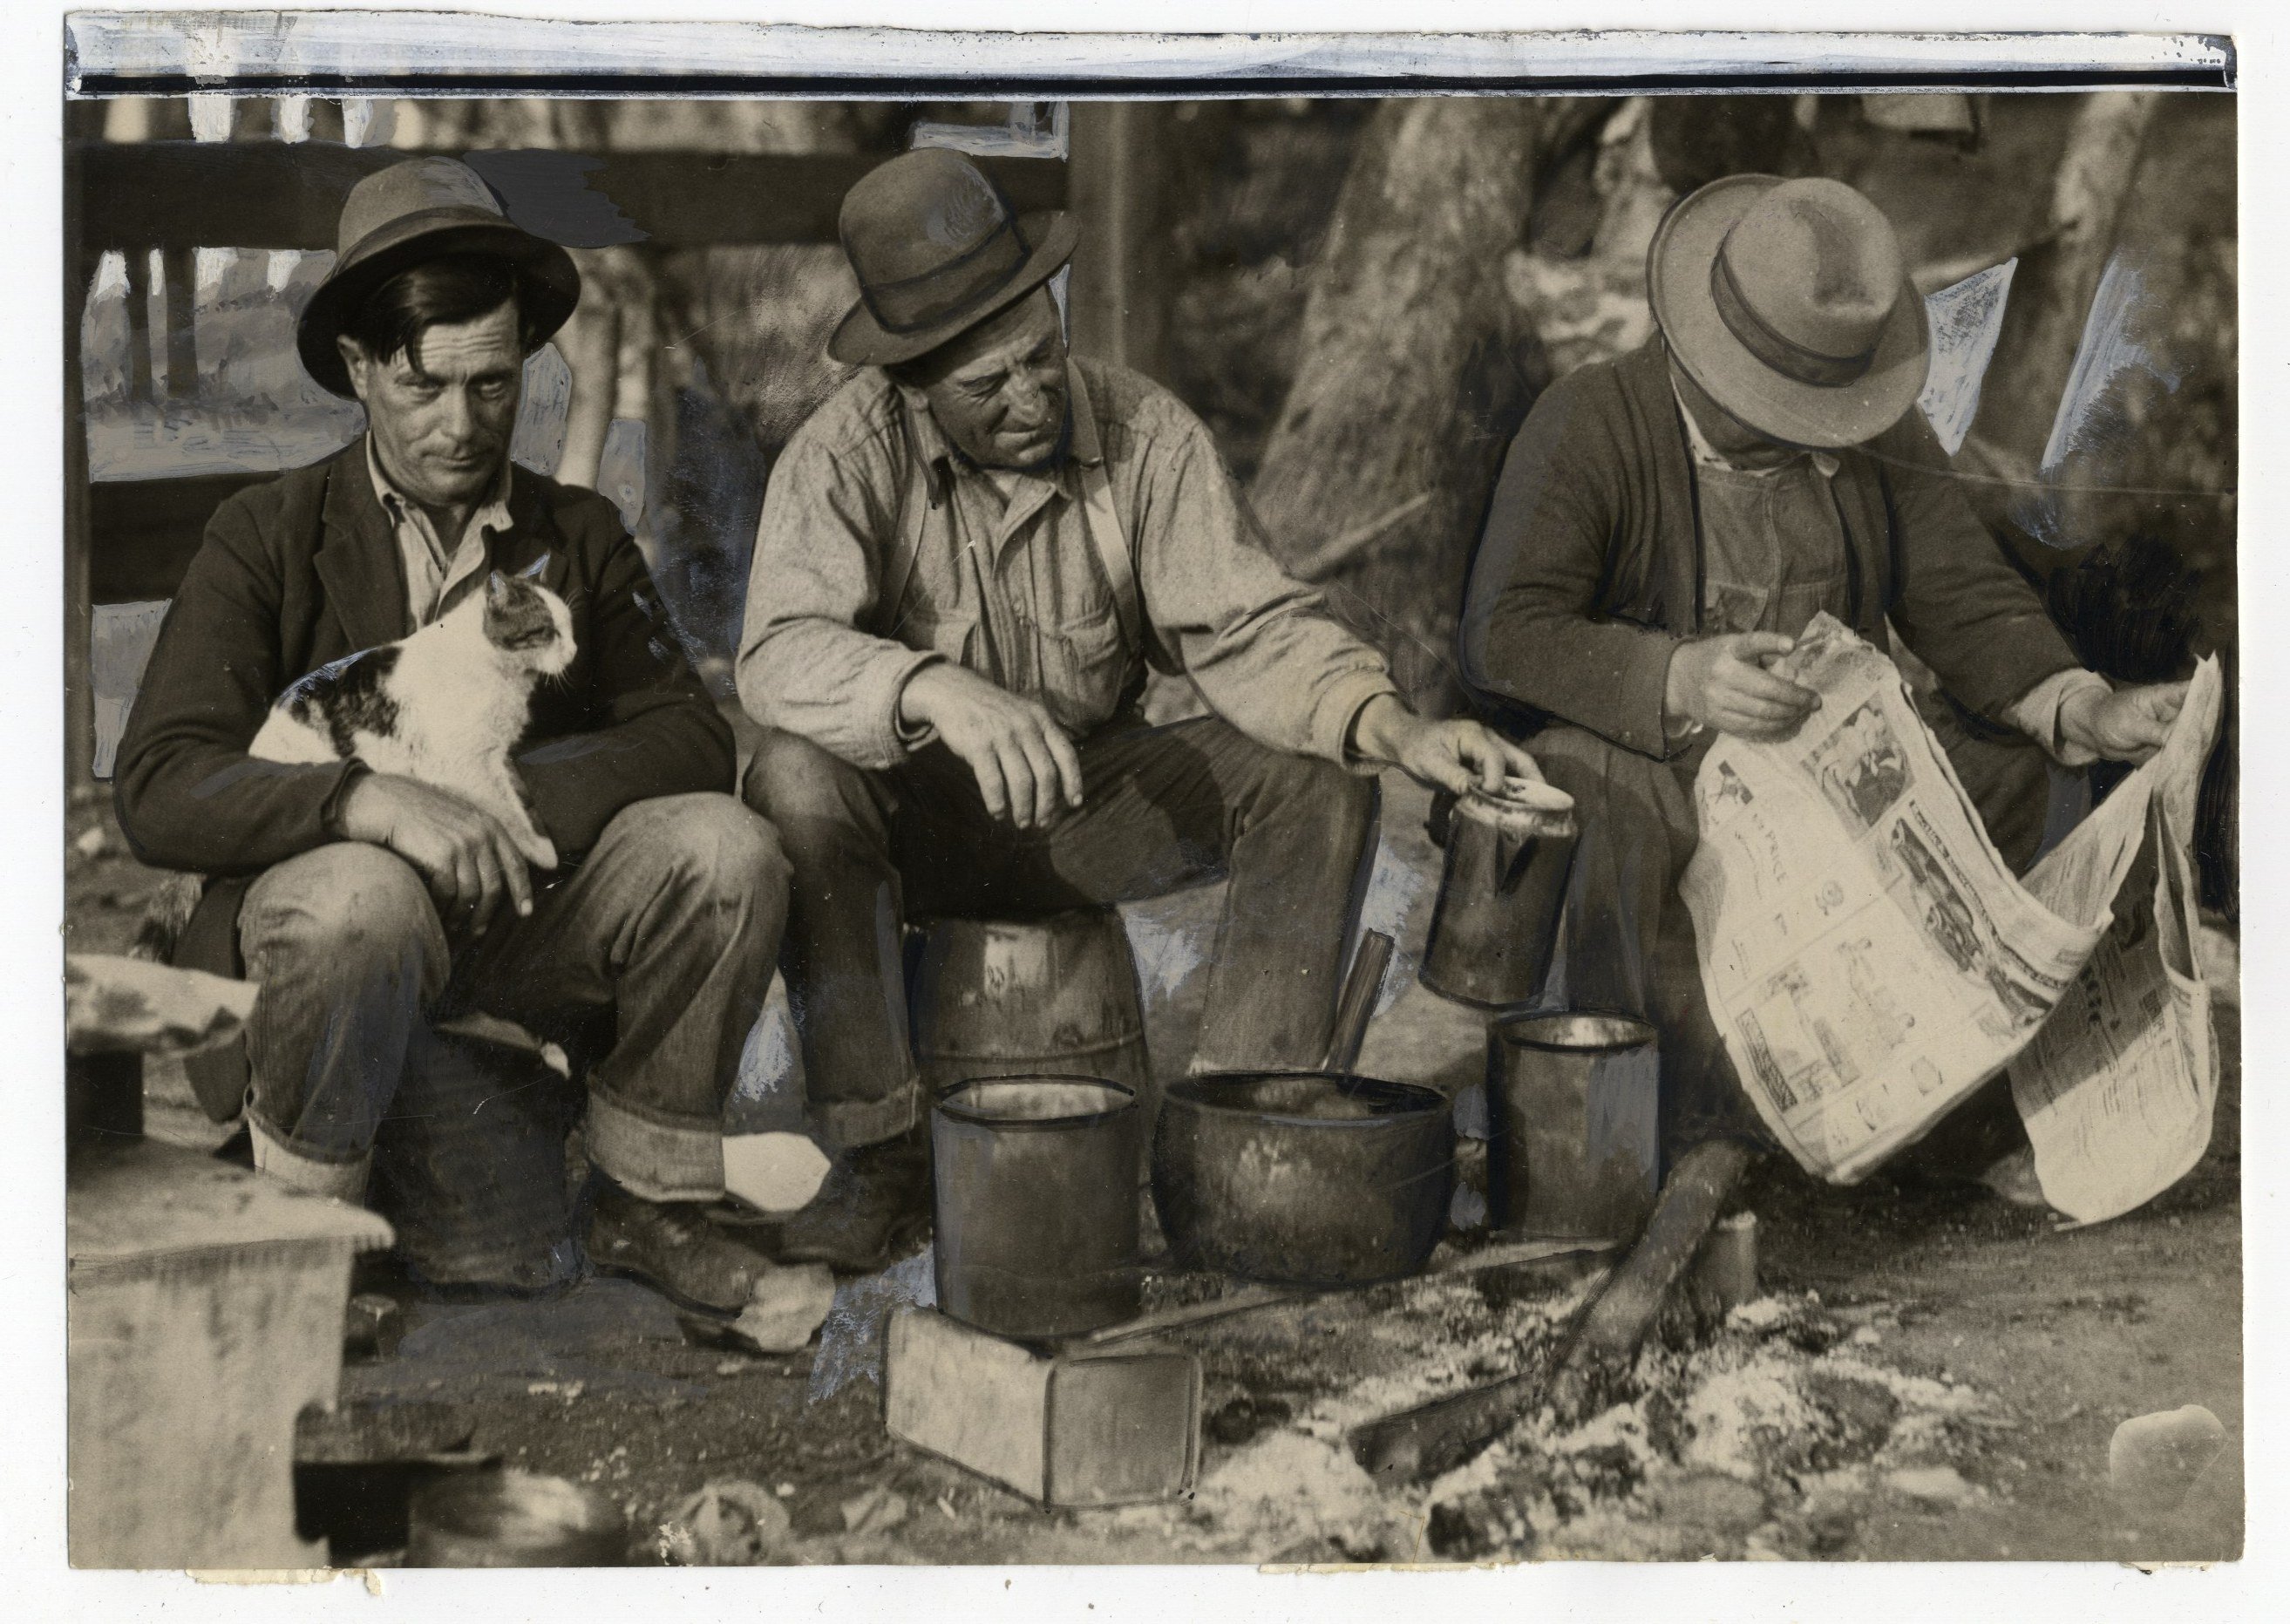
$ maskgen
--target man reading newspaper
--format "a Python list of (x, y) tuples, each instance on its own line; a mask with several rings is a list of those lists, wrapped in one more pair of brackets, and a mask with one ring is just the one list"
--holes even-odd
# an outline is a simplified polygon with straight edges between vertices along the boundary
[[(1654, 1021), (1662, 1041), (1665, 1138), (1670, 1155), (1697, 1138), (1758, 1131), (1708, 1009), (1679, 882), (1699, 839), (1693, 785), (1715, 738), (1766, 740), (1836, 732), (1815, 778), (1840, 815), (1873, 817), (1895, 796), (1908, 759), (1878, 714), (1838, 716), (1817, 689), (1775, 665), (1823, 612), (1878, 649), (1895, 627), (1963, 712), (2031, 740), (2063, 764), (2146, 759), (2169, 736), (2184, 684), (2118, 690), (2078, 665), (2036, 596), (1976, 519), (1914, 405), (1927, 373), (1927, 324), (1891, 226), (1870, 201), (1840, 182), (1749, 175), (1717, 180), (1674, 206), (1650, 248), (1649, 289), (1659, 332), (1636, 353), (1578, 370), (1544, 392), (1511, 446), (1475, 564), (1461, 633), (1466, 675), (1528, 732), (1549, 781), (1575, 796), (1582, 834), (1544, 1004), (1628, 1011)], [(1978, 968), (1983, 926), (1941, 848), (1916, 826), (1904, 828), (1886, 860), (1918, 881), (1929, 935)], [(1774, 862), (1787, 864), (1791, 830), (1777, 828)], [(1998, 966), (2004, 999), (2022, 988), (2012, 967)], [(1893, 967), (1877, 953), (1863, 973), (1881, 982)]]

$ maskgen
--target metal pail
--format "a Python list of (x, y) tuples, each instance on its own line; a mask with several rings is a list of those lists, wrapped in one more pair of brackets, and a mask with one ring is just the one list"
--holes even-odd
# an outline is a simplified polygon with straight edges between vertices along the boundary
[(1601, 1013), (1563, 1012), (1520, 1015), (1500, 1020), (1491, 1028), (1487, 1087), (1491, 1124), (1490, 1180), (1495, 1220), (1505, 1228), (1536, 1236), (1630, 1240), (1643, 1227), (1660, 1188), (1659, 1052), (1655, 1029), (1635, 1018)]
[(936, 1235), (934, 1261), (938, 1306), (943, 1313), (993, 1333), (1025, 1340), (1067, 1337), (1135, 1317), (1141, 1290), (1137, 1172), (1143, 1156), (1141, 1116), (1133, 1089), (1096, 1077), (1037, 1075), (973, 1078), (941, 1090), (931, 1113)]

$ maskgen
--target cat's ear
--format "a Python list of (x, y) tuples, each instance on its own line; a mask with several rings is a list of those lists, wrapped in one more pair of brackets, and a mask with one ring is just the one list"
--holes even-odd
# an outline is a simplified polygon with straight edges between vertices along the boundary
[(496, 569), (489, 572), (486, 592), (489, 604), (498, 605), (504, 604), (508, 595), (508, 584), (507, 579)]
[(550, 560), (551, 554), (545, 551), (520, 573), (522, 579), (537, 581), (541, 578), (544, 569)]

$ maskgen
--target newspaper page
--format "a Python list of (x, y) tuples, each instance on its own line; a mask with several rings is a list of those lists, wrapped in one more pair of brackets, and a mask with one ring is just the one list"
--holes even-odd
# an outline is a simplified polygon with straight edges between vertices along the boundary
[(2223, 695), (2220, 665), (2209, 659), (2198, 668), (2166, 748), (2129, 779), (2028, 876), (2030, 891), (2062, 916), (2105, 926), (2092, 958), (2010, 1072), (2014, 1101), (2033, 1144), (2038, 1180), (2050, 1204), (2082, 1223), (2102, 1221), (2142, 1204), (2190, 1171), (2209, 1145), (2219, 1076), (2208, 991), (2197, 964), (2192, 844), (2200, 776), (2220, 721)]
[(2102, 934), (2098, 925), (2062, 917), (2017, 883), (1989, 841), (1964, 788), (1919, 717), (1894, 662), (1829, 615), (1821, 615), (1778, 668), (1822, 694), (1822, 708), (1789, 740), (1762, 743), (1722, 737), (1706, 756), (1694, 785), (1701, 840), (1680, 886), (1694, 921), (1709, 1004), (1743, 1086), (1770, 1129), (1807, 1170), (1836, 1182), (1853, 1182), (1921, 1133), (2017, 1055), (2072, 987)]

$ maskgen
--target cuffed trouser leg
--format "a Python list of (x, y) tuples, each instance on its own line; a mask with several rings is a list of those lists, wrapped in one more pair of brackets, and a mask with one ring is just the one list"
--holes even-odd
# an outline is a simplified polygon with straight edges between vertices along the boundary
[(541, 893), (530, 917), (495, 928), (475, 951), (466, 996), (472, 1007), (543, 1029), (568, 1006), (612, 1004), (616, 1013), (616, 1042), (589, 1076), (586, 1143), (591, 1160), (620, 1185), (655, 1201), (711, 1200), (724, 1194), (721, 1117), (748, 1036), (759, 1018), (785, 920), (789, 868), (772, 828), (728, 795), (695, 794), (641, 800), (615, 816), (579, 868)]
[(305, 1189), (357, 1202), (364, 1194), (375, 1132), (398, 1090), (414, 1034), (445, 984), (449, 949), (435, 908), (416, 870), (376, 845), (344, 842), (314, 850), (273, 867), (250, 886), (238, 917), (240, 945), (248, 976), (262, 987), (246, 1031), (251, 1076), (249, 1121), (257, 1167)]

